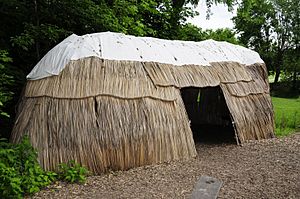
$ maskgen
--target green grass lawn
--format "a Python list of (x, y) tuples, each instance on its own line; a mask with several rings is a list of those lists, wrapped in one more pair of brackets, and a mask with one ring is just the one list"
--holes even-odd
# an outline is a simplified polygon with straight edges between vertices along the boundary
[(300, 98), (295, 99), (289, 98), (284, 98), (272, 97), (273, 107), (274, 105), (275, 119), (275, 132), (277, 136), (283, 136), (287, 135), (296, 131), (300, 131)]

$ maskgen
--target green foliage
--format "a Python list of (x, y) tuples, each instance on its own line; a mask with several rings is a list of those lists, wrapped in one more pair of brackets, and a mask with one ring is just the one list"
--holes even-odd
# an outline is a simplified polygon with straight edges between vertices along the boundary
[(235, 33), (230, 29), (226, 28), (224, 29), (210, 30), (206, 30), (206, 35), (205, 39), (212, 39), (218, 41), (225, 41), (233, 44), (237, 44), (241, 45), (241, 42), (235, 37)]
[(297, 86), (297, 81), (300, 81), (300, 48), (296, 49), (292, 49), (286, 50), (286, 53), (284, 54), (283, 61), (283, 80), (286, 81), (292, 82), (292, 85), (293, 89), (297, 89), (298, 86), (298, 88), (299, 92), (299, 85)]
[(22, 184), (20, 176), (19, 176), (17, 171), (12, 167), (7, 167), (5, 164), (1, 163), (0, 164), (0, 177), (1, 181), (0, 188), (0, 197), (3, 198), (22, 198), (23, 192), (22, 188), (21, 187)]
[(5, 141), (6, 140), (1, 140), (0, 145), (0, 160), (1, 158), (0, 167), (0, 198), (21, 198), (26, 194), (32, 194), (39, 191), (39, 189), (48, 185), (55, 180), (57, 175), (52, 172), (45, 172), (40, 166), (37, 161), (37, 154), (31, 145), (29, 140), (26, 136), (20, 144), (11, 144)]
[(27, 51), (37, 42), (41, 43), (39, 44), (48, 43), (53, 44), (58, 42), (61, 37), (71, 33), (67, 31), (54, 25), (48, 24), (42, 24), (38, 26), (36, 26), (32, 24), (25, 23), (24, 30), (24, 32), (19, 35), (14, 37), (11, 39), (12, 45), (20, 48), (23, 50)]
[(14, 82), (13, 76), (9, 75), (7, 68), (7, 64), (11, 63), (12, 61), (12, 59), (8, 56), (8, 52), (0, 49), (0, 115), (7, 117), (9, 117), (9, 115), (5, 112), (2, 109), (2, 108), (7, 101), (11, 100), (13, 93), (8, 89)]
[(67, 182), (74, 183), (84, 183), (86, 179), (87, 173), (88, 175), (88, 170), (84, 167), (80, 166), (79, 164), (74, 161), (69, 161), (68, 163), (64, 163), (59, 165), (59, 170), (58, 174), (60, 179)]
[(272, 97), (273, 107), (274, 105), (275, 121), (275, 129), (276, 135), (281, 136), (287, 135), (293, 132), (300, 130), (300, 111), (299, 106), (300, 108), (300, 98), (294, 98), (296, 99), (288, 98), (284, 98)]
[(206, 18), (209, 19), (212, 13), (211, 12), (211, 7), (214, 3), (216, 4), (220, 3), (221, 4), (227, 5), (228, 6), (228, 10), (231, 11), (232, 11), (234, 3), (239, 2), (236, 0), (206, 0), (206, 5), (207, 9), (206, 14)]
[(243, 0), (239, 6), (237, 12), (237, 16), (233, 18), (235, 25), (235, 27), (240, 36), (239, 38), (244, 45), (253, 48), (261, 54), (269, 69), (275, 71), (275, 83), (277, 83), (280, 74), (283, 70), (288, 73), (292, 73), (292, 78), (295, 83), (298, 74), (300, 62), (296, 55), (298, 55), (300, 51), (300, 17), (298, 9), (300, 5), (300, 0)]
[(178, 37), (179, 37), (180, 40), (189, 41), (200, 41), (205, 40), (205, 39), (207, 35), (202, 29), (192, 24), (188, 23), (187, 23), (180, 28)]
[(0, 160), (1, 158), (0, 167), (0, 198), (21, 198), (27, 194), (32, 194), (38, 192), (42, 188), (46, 186), (59, 179), (67, 182), (76, 183), (83, 183), (85, 182), (88, 171), (86, 168), (81, 166), (73, 161), (59, 165), (59, 170), (58, 174), (54, 172), (45, 172), (40, 166), (37, 161), (37, 153), (31, 145), (28, 137), (24, 137), (20, 144), (12, 144), (7, 142), (7, 140), (3, 139), (0, 140)]
[(237, 44), (241, 45), (241, 42), (235, 37), (235, 33), (231, 30), (227, 28), (223, 29), (211, 30), (205, 30), (205, 31), (198, 27), (189, 23), (187, 23), (180, 28), (179, 35), (179, 39), (182, 40), (196, 41), (200, 41), (208, 39), (212, 39), (218, 41), (226, 41), (230, 43)]

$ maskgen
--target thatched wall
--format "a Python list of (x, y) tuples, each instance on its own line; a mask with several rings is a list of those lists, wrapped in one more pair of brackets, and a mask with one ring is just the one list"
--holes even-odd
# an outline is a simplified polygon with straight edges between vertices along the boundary
[(242, 143), (248, 140), (258, 140), (263, 139), (270, 138), (274, 137), (274, 119), (273, 108), (269, 91), (269, 86), (267, 72), (265, 66), (259, 64), (256, 64), (246, 67), (246, 69), (253, 80), (249, 82), (241, 82), (222, 84), (221, 85), (228, 107), (233, 117), (237, 131), (239, 139)]
[[(57, 164), (73, 159), (89, 168), (93, 172), (98, 173), (111, 169), (126, 169), (137, 166), (179, 159), (194, 157), (196, 152), (187, 114), (182, 101), (179, 88), (190, 86), (199, 87), (216, 86), (220, 85), (225, 97), (227, 105), (234, 120), (239, 139), (242, 143), (247, 140), (273, 137), (273, 115), (271, 102), (268, 92), (268, 84), (265, 80), (265, 66), (260, 64), (251, 66), (246, 66), (233, 62), (212, 63), (212, 66), (197, 66), (193, 65), (181, 66), (175, 66), (150, 62), (118, 61), (103, 60), (99, 58), (91, 57), (70, 62), (58, 76), (53, 76), (38, 80), (28, 81), (19, 109), (12, 135), (12, 142), (18, 142), (23, 134), (28, 134), (34, 147), (38, 150), (40, 163), (45, 169), (54, 170)], [(259, 88), (256, 84), (263, 85)]]
[(196, 156), (192, 134), (187, 121), (186, 115), (179, 100), (169, 102), (148, 98), (132, 99), (128, 100), (105, 96), (100, 96), (74, 100), (50, 98), (51, 97), (28, 98), (23, 101), (24, 105), (17, 119), (12, 140), (18, 142), (22, 133), (28, 133), (34, 147), (38, 149), (39, 153), (39, 161), (45, 169), (54, 169), (57, 164), (73, 159), (86, 166), (91, 170), (98, 173), (111, 169), (115, 170), (120, 169), (126, 169), (137, 166), (191, 157)]

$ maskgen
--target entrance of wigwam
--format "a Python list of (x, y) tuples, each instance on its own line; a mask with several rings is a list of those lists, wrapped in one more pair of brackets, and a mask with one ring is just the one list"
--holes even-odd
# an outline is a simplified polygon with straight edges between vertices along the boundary
[(198, 88), (192, 87), (182, 88), (181, 91), (182, 98), (191, 124), (191, 128), (193, 132), (193, 135), (195, 142), (216, 143), (235, 143), (235, 134), (229, 110), (226, 104), (224, 96), (220, 87), (219, 86), (215, 87)]

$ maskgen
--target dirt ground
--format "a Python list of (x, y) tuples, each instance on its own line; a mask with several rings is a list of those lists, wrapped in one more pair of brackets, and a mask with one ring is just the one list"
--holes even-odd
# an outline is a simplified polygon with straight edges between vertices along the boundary
[(197, 143), (198, 157), (193, 159), (178, 161), (156, 165), (141, 167), (124, 171), (113, 172), (97, 176), (88, 177), (86, 183), (82, 185), (74, 184), (67, 184), (59, 182), (36, 194), (33, 198), (189, 198), (194, 187), (201, 175), (208, 175), (219, 179), (224, 183), (217, 198), (291, 198), (300, 199), (300, 132), (284, 138), (280, 138), (248, 143), (241, 147), (234, 144), (217, 143)]

